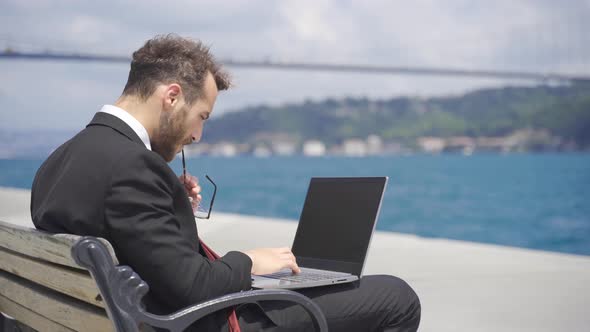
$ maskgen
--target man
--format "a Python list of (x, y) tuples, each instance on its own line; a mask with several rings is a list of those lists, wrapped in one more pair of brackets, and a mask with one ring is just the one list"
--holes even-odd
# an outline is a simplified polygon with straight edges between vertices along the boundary
[[(233, 251), (214, 261), (209, 260), (199, 240), (192, 209), (200, 200), (200, 188), (194, 178), (177, 177), (167, 165), (184, 146), (200, 140), (204, 123), (211, 115), (218, 91), (228, 89), (230, 80), (202, 43), (172, 35), (153, 38), (134, 53), (128, 80), (121, 96), (114, 105), (105, 105), (86, 128), (56, 150), (38, 170), (32, 187), (31, 212), (35, 226), (46, 231), (104, 237), (111, 242), (121, 263), (131, 266), (151, 287), (145, 300), (149, 312), (165, 314), (221, 295), (251, 289), (251, 274), (268, 274), (287, 267), (298, 273), (299, 268), (289, 248), (265, 248), (241, 252)], [(386, 276), (369, 276), (354, 284), (306, 289), (300, 292), (313, 299), (323, 309), (332, 330), (372, 330), (415, 331), (420, 321), (420, 304), (413, 290), (403, 280)], [(236, 308), (241, 330), (281, 329), (304, 330), (309, 329), (309, 319), (299, 307), (282, 303), (262, 303)], [(227, 312), (220, 312), (198, 322), (194, 327), (205, 331), (228, 330)]]

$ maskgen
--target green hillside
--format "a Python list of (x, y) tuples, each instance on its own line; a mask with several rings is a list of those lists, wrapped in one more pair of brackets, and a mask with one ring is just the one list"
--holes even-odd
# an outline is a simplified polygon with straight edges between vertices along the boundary
[(427, 99), (408, 97), (378, 100), (348, 98), (339, 100), (329, 99), (322, 101), (271, 107), (264, 106), (247, 108), (212, 119), (206, 126), (204, 140), (210, 143), (224, 141), (253, 143), (261, 139), (280, 135), (298, 143), (310, 139), (319, 139), (328, 144), (337, 144), (348, 138), (363, 138), (373, 134), (380, 136), (385, 141), (415, 141), (417, 137), (430, 136), (445, 138), (455, 136), (484, 137), (501, 137), (523, 128), (545, 129), (552, 135), (567, 141), (574, 142), (578, 148), (590, 148), (590, 83), (584, 82), (566, 86), (509, 87), (474, 91), (461, 96), (440, 97)]

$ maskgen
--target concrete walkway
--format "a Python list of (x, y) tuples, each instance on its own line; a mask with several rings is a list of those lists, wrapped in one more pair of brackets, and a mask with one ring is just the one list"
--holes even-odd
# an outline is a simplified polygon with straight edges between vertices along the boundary
[[(373, 238), (364, 274), (391, 274), (403, 278), (416, 290), (422, 301), (422, 321), (420, 331), (590, 331), (590, 257), (555, 253), (440, 239), (433, 239), (395, 233), (377, 232)], [(220, 253), (230, 250), (241, 250), (264, 246), (290, 246), (296, 229), (295, 221), (218, 213), (214, 212), (210, 221), (198, 221), (198, 227), (203, 239)], [(0, 220), (31, 226), (29, 212), (29, 191), (14, 189), (0, 188)]]

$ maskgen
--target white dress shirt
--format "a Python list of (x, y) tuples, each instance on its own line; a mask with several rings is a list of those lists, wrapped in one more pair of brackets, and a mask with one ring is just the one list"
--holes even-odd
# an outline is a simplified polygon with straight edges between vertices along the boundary
[(118, 107), (111, 105), (104, 105), (99, 112), (103, 112), (114, 116), (120, 119), (125, 122), (128, 126), (132, 128), (136, 134), (137, 134), (148, 150), (151, 150), (151, 145), (148, 133), (144, 126), (134, 117), (126, 111)]

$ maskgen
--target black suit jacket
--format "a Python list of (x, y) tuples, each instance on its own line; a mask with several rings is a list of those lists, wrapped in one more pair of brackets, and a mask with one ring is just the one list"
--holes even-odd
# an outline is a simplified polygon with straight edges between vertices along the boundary
[[(51, 154), (38, 170), (32, 187), (31, 208), (32, 219), (37, 228), (55, 233), (67, 233), (103, 237), (110, 241), (121, 263), (130, 266), (148, 283), (150, 290), (146, 300), (149, 310), (156, 313), (168, 313), (214, 297), (251, 288), (251, 261), (247, 255), (239, 252), (231, 252), (214, 262), (209, 261), (200, 247), (196, 225), (191, 206), (184, 187), (162, 157), (147, 149), (135, 132), (120, 119), (109, 114), (98, 112), (86, 128)], [(223, 312), (205, 322), (209, 326), (223, 324), (228, 317)]]

